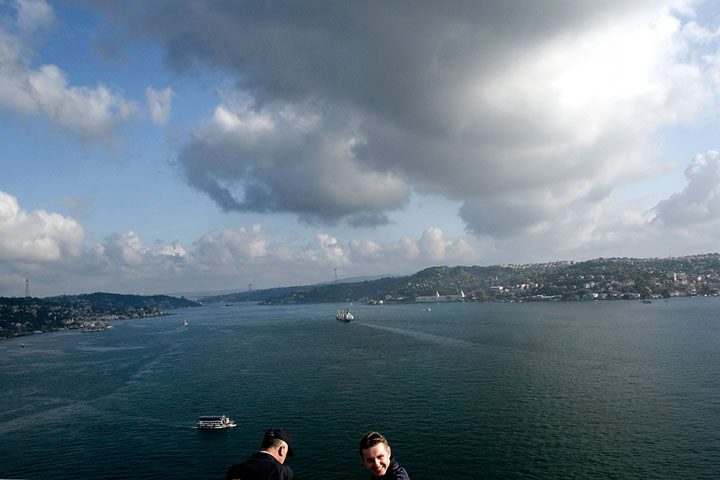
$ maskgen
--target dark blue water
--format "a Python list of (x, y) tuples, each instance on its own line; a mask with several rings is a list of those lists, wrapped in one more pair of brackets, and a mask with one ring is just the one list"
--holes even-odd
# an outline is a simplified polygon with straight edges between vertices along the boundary
[[(389, 439), (395, 454), (414, 480), (453, 477), (475, 478), (678, 479), (718, 478), (720, 470), (720, 299), (694, 298), (644, 304), (628, 301), (580, 303), (488, 304), (439, 304), (426, 313), (421, 306), (352, 306), (357, 321), (348, 325), (333, 320), (337, 305), (263, 307), (252, 305), (215, 306), (179, 311), (168, 317), (116, 322), (114, 330), (86, 335), (73, 330), (0, 342), (0, 478), (75, 479), (221, 478), (228, 466), (255, 451), (265, 428), (279, 426), (292, 431), (297, 456), (289, 461), (298, 478), (368, 479), (355, 449), (364, 432), (377, 429)], [(192, 428), (198, 415), (227, 414), (239, 423), (235, 430), (204, 432)]]

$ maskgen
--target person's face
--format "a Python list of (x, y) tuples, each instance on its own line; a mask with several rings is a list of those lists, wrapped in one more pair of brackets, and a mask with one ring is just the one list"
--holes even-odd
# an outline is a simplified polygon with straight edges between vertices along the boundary
[(391, 449), (383, 443), (379, 443), (371, 447), (362, 450), (362, 458), (365, 465), (372, 474), (376, 476), (381, 476), (386, 473), (390, 462)]

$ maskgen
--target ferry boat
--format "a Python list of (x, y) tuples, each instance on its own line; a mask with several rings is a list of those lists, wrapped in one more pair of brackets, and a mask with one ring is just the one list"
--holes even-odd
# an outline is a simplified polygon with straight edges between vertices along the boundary
[(337, 312), (336, 316), (336, 320), (348, 323), (353, 321), (354, 317), (352, 313), (347, 309), (339, 309)]
[(230, 419), (224, 415), (219, 416), (202, 416), (198, 418), (197, 427), (199, 429), (207, 429), (211, 430), (218, 429), (232, 428), (236, 426), (236, 422)]

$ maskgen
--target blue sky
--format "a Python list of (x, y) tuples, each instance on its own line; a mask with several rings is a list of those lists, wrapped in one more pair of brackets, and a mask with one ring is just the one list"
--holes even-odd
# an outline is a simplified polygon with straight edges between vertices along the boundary
[(284, 2), (86, 1), (0, 0), (0, 275), (0, 296), (22, 296), (29, 278), (33, 296), (108, 291), (123, 293), (182, 293), (238, 290), (313, 283), (358, 276), (411, 273), (432, 265), (484, 265), (621, 256), (663, 257), (720, 251), (720, 160), (718, 138), (720, 95), (720, 5), (717, 1), (499, 2)]

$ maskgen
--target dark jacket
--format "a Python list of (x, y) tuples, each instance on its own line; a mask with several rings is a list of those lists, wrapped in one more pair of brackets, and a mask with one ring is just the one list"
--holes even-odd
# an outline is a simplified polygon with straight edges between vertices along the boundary
[(279, 462), (270, 454), (261, 452), (257, 452), (251, 456), (248, 460), (242, 463), (232, 465), (227, 472), (225, 479), (228, 480), (236, 479), (247, 480), (293, 480), (294, 474), (291, 468)]
[(395, 461), (394, 457), (392, 457), (388, 468), (385, 474), (379, 477), (373, 475), (371, 480), (410, 480), (409, 476), (405, 470), (400, 464)]

